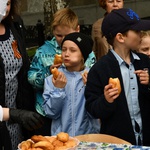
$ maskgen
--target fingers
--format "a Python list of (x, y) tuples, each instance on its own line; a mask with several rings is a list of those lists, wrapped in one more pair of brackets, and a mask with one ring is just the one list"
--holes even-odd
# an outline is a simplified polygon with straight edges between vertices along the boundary
[(60, 72), (56, 80), (52, 79), (52, 81), (55, 87), (60, 88), (64, 88), (67, 82), (66, 75), (65, 77), (64, 73)]
[(114, 101), (119, 95), (118, 89), (116, 88), (112, 88), (112, 86), (113, 85), (109, 84), (105, 86), (104, 91), (104, 95), (106, 100), (110, 103), (114, 102)]
[(149, 75), (147, 70), (137, 70), (133, 73), (137, 74), (137, 75), (139, 78), (141, 84), (143, 84), (147, 85), (149, 82)]
[(84, 85), (86, 85), (88, 72), (86, 71), (85, 70), (83, 74), (81, 74)]

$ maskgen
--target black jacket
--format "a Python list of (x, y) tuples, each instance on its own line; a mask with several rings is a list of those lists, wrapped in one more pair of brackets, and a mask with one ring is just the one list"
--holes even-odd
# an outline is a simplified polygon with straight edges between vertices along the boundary
[[(10, 25), (7, 24), (7, 25), (11, 30), (15, 39), (16, 40), (17, 40), (19, 51), (20, 52), (22, 57), (23, 63), (22, 67), (18, 74), (18, 89), (16, 101), (17, 107), (17, 109), (21, 109), (30, 110), (34, 111), (35, 110), (34, 106), (35, 102), (34, 93), (32, 87), (28, 82), (27, 77), (27, 73), (29, 69), (30, 64), (28, 56), (26, 51), (25, 42), (24, 26), (22, 20), (19, 16), (16, 16), (16, 19), (15, 17)], [(5, 76), (3, 60), (0, 54), (0, 106), (1, 104), (4, 108), (5, 106)], [(4, 139), (4, 143), (9, 141), (9, 137), (8, 131), (4, 131), (6, 130), (6, 126), (4, 121), (3, 123), (0, 123), (0, 139)], [(27, 138), (28, 138), (29, 132), (24, 129), (23, 128), (24, 137)], [(5, 143), (8, 145), (10, 144)], [(4, 133), (3, 135), (1, 134)], [(1, 141), (0, 143), (2, 144)]]
[[(100, 118), (101, 122), (101, 129), (100, 133), (116, 136), (123, 139), (128, 141), (133, 144), (136, 144), (134, 133), (128, 108), (124, 90), (123, 81), (121, 74), (120, 68), (118, 62), (112, 53), (109, 51), (107, 55), (103, 57), (93, 66), (89, 72), (85, 91), (86, 103), (86, 108), (88, 112), (92, 115), (97, 118)], [(138, 76), (137, 79), (139, 90), (139, 102), (141, 113), (142, 122), (143, 128), (143, 144), (146, 145), (150, 145), (150, 137), (149, 139), (150, 131), (150, 91), (148, 85), (144, 85), (140, 84)], [(122, 89), (121, 93), (117, 99), (112, 103), (108, 103), (104, 97), (104, 88), (108, 83), (108, 81), (110, 77), (114, 78), (118, 77), (120, 80)], [(142, 54), (137, 54), (140, 58), (140, 60), (135, 60), (133, 63), (136, 71), (137, 70), (147, 68), (150, 70), (150, 60), (146, 55)]]

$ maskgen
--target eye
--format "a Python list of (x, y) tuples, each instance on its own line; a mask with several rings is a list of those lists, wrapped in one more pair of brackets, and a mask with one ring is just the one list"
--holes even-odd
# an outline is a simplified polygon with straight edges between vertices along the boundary
[(7, 6), (11, 5), (11, 2), (9, 0), (7, 3)]
[(62, 47), (62, 52), (65, 52), (67, 49), (68, 48)]

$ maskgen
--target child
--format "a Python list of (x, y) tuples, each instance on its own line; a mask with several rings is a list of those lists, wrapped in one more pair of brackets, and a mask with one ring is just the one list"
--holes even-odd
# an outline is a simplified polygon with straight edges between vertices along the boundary
[(75, 33), (68, 34), (64, 39), (62, 43), (62, 61), (65, 64), (58, 68), (60, 72), (56, 80), (53, 78), (53, 74), (45, 79), (43, 98), (44, 98), (44, 102), (43, 107), (45, 111), (47, 117), (52, 118), (52, 123), (51, 132), (53, 136), (62, 131), (67, 132), (70, 136), (74, 136), (82, 134), (95, 133), (99, 133), (99, 120), (95, 119), (90, 115), (89, 115), (85, 109), (85, 102), (84, 93), (86, 78), (83, 74), (89, 69), (84, 66), (85, 62), (92, 50), (93, 42), (91, 38), (83, 34), (78, 32), (73, 32)]
[[(51, 68), (58, 67), (62, 64), (54, 65), (53, 64), (55, 54), (61, 54), (61, 50), (60, 46), (63, 39), (67, 34), (74, 32), (79, 32), (79, 23), (77, 15), (70, 9), (68, 8), (64, 8), (57, 11), (54, 15), (54, 16), (52, 24), (52, 29), (54, 37), (51, 41), (47, 40), (44, 45), (38, 48), (31, 64), (30, 67), (28, 74), (28, 80), (31, 85), (35, 88), (36, 96), (36, 111), (40, 114), (44, 116), (45, 116), (45, 114), (42, 108), (43, 98), (42, 96), (44, 83), (44, 79), (51, 74)], [(51, 121), (47, 118), (45, 118), (45, 128), (44, 126), (38, 134), (47, 135), (48, 132), (49, 134), (50, 123)], [(85, 62), (87, 66), (91, 67), (95, 62), (96, 58), (93, 52), (91, 52), (87, 61)]]
[(150, 59), (150, 31), (142, 31), (141, 34), (142, 39), (141, 42), (140, 46), (138, 50), (138, 52), (146, 54)]
[[(133, 53), (132, 50), (137, 49), (140, 43), (141, 39), (141, 30), (146, 30), (150, 29), (150, 21), (145, 20), (141, 20), (135, 12), (130, 9), (121, 8), (123, 9), (114, 10), (105, 17), (102, 26), (102, 31), (107, 40), (113, 47), (107, 54), (108, 55), (102, 57), (91, 69), (88, 74), (87, 83), (85, 91), (86, 105), (85, 105), (88, 112), (96, 118), (100, 118), (101, 122), (101, 129), (100, 133), (112, 135), (123, 139), (135, 145), (150, 145), (150, 137), (149, 139), (150, 131), (150, 89), (149, 76), (148, 72), (143, 70), (146, 68), (150, 70), (150, 61), (148, 57), (142, 54), (138, 53)], [(119, 79), (121, 84), (121, 93), (119, 94), (118, 88), (113, 88), (113, 85), (108, 83), (110, 77)]]

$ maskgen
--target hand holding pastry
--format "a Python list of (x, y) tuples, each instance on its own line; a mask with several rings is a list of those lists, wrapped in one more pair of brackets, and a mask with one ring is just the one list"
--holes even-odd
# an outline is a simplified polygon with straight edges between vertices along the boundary
[(110, 103), (114, 102), (114, 101), (119, 95), (121, 91), (121, 89), (120, 82), (118, 78), (114, 78), (113, 80), (113, 78), (109, 78), (109, 84), (105, 86), (104, 91), (104, 95), (106, 100)]
[(53, 78), (56, 80), (59, 74), (60, 73), (56, 67), (52, 69), (51, 72), (53, 74)]
[(64, 88), (66, 86), (67, 80), (65, 75), (63, 74), (65, 73), (59, 72), (57, 68), (53, 68), (55, 69), (52, 69), (52, 72), (53, 76), (52, 81), (55, 87), (60, 88)]

